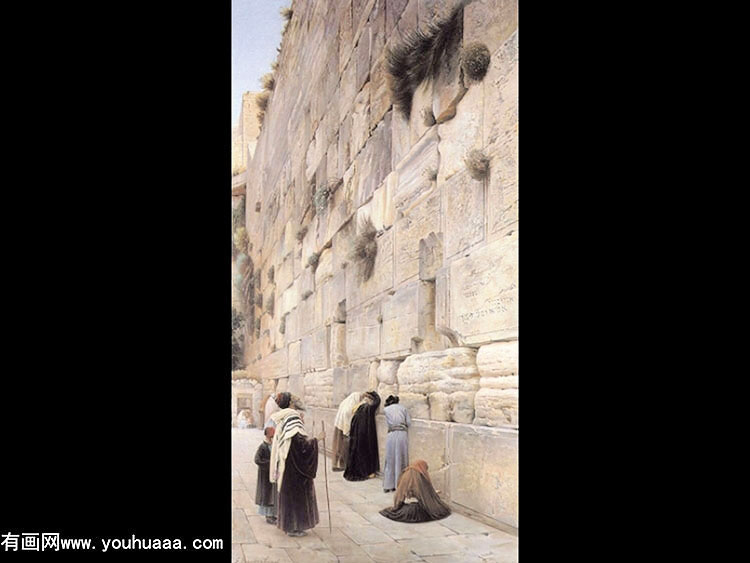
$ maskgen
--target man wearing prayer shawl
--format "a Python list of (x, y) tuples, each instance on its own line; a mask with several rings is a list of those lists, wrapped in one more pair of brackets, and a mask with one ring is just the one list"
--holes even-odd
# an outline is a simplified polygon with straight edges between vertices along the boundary
[(264, 429), (272, 425), (271, 420), (271, 415), (277, 412), (281, 409), (289, 408), (292, 398), (291, 394), (287, 392), (275, 394), (268, 397), (264, 406), (264, 412), (263, 416), (265, 422)]
[(343, 400), (339, 406), (334, 423), (334, 428), (332, 452), (333, 461), (332, 466), (332, 471), (343, 471), (346, 467), (348, 457), (349, 439), (352, 418), (355, 412), (364, 401), (364, 393), (358, 392), (353, 392)]
[(346, 468), (343, 476), (347, 481), (360, 481), (373, 477), (379, 470), (379, 457), (375, 419), (375, 415), (380, 404), (380, 396), (374, 391), (368, 391), (365, 395), (365, 402), (358, 407), (351, 421), (348, 456)]
[(383, 471), (384, 475), (383, 489), (385, 493), (395, 491), (398, 478), (408, 465), (408, 438), (407, 429), (411, 424), (411, 418), (406, 408), (399, 404), (399, 397), (390, 395), (385, 402), (384, 414), (387, 426), (386, 457)]
[[(394, 503), (393, 507), (381, 510), (380, 514), (392, 520), (408, 523), (413, 523), (437, 520), (447, 517), (451, 512), (449, 507), (440, 499), (432, 485), (428, 472), (427, 463), (423, 460), (418, 460), (406, 468), (400, 476), (397, 489), (394, 495)], [(410, 500), (415, 498), (415, 502)]]
[[(277, 483), (278, 493), (277, 526), (291, 536), (302, 536), (307, 534), (304, 530), (312, 528), (320, 522), (314, 485), (318, 461), (318, 443), (316, 438), (308, 438), (300, 413), (293, 409), (284, 408), (270, 416), (276, 428), (271, 450), (270, 471), (270, 481)], [(322, 432), (318, 439), (322, 439), (324, 435)]]

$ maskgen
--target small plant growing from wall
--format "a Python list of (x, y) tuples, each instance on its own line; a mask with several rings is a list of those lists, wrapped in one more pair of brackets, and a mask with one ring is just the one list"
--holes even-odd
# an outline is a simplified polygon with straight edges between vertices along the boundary
[(255, 331), (256, 339), (260, 338), (261, 321), (259, 317), (255, 321)]
[(239, 228), (245, 226), (246, 200), (245, 195), (241, 195), (238, 205), (232, 210), (232, 223), (233, 231), (235, 231)]
[(320, 255), (321, 254), (317, 252), (313, 252), (308, 259), (307, 265), (311, 267), (313, 271), (314, 272), (317, 268), (319, 261)]
[(244, 369), (244, 354), (243, 356), (244, 339), (245, 319), (241, 312), (239, 312), (234, 308), (232, 308), (232, 370)]
[(234, 240), (237, 250), (241, 253), (245, 253), (247, 249), (249, 242), (249, 238), (246, 229), (243, 227), (239, 227), (235, 232)]
[(269, 297), (266, 301), (265, 307), (265, 311), (272, 317), (274, 316), (275, 298), (275, 297), (274, 293), (271, 293)]
[(313, 293), (311, 290), (307, 290), (302, 294), (302, 298), (303, 300), (307, 300)]
[(273, 265), (269, 268), (268, 273), (268, 279), (269, 283), (273, 283), (274, 282), (275, 268)]
[(255, 205), (255, 209), (256, 213), (261, 211), (261, 203), (259, 200)]
[(263, 308), (263, 304), (264, 298), (263, 300), (263, 295), (261, 292), (257, 292), (256, 299), (257, 300), (255, 300), (258, 307), (262, 309)]
[(288, 22), (292, 19), (293, 15), (293, 9), (290, 7), (285, 7), (280, 10), (280, 13), (283, 18), (286, 22)]
[(280, 334), (285, 334), (286, 326), (286, 321), (287, 315), (284, 315), (281, 321), (278, 329)]
[(422, 30), (418, 28), (410, 31), (403, 40), (386, 51), (386, 68), (391, 96), (395, 107), (406, 119), (410, 118), (412, 99), (415, 91), (424, 80), (431, 80), (438, 76), (442, 60), (450, 49), (457, 43), (461, 30), (464, 1), (460, 1), (447, 16), (439, 18), (427, 25), (426, 29)]
[(351, 260), (359, 266), (359, 276), (362, 281), (366, 281), (370, 279), (374, 271), (374, 267), (378, 249), (376, 238), (377, 232), (370, 218), (366, 216), (360, 223), (357, 236), (354, 241), (350, 257)]
[(488, 70), (491, 58), (490, 52), (488, 48), (485, 44), (478, 42), (472, 42), (464, 47), (461, 54), (461, 66), (466, 77), (475, 82), (480, 81), (484, 78)]
[(265, 90), (256, 96), (255, 101), (259, 111), (257, 115), (261, 127), (262, 127), (269, 102), (270, 96), (270, 92), (267, 90)]
[(476, 180), (483, 181), (488, 178), (490, 166), (490, 160), (483, 151), (476, 149), (468, 153), (464, 160), (467, 169), (471, 177)]
[(269, 91), (273, 91), (275, 87), (275, 76), (271, 73), (267, 73), (261, 77), (261, 84), (264, 90)]
[(308, 231), (308, 226), (306, 225), (301, 228), (296, 234), (296, 240), (301, 243), (303, 240)]

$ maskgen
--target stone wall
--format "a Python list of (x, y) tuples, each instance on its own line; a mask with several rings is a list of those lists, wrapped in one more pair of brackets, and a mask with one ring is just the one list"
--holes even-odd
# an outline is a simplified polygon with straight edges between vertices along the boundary
[[(518, 184), (517, 179), (517, 0), (473, 0), (461, 11), (460, 45), (447, 56), (448, 65), (435, 80), (423, 82), (414, 94), (410, 120), (393, 106), (385, 54), (409, 33), (451, 10), (455, 2), (428, 0), (294, 0), (293, 16), (283, 37), (275, 83), (256, 148), (246, 173), (246, 223), (251, 245), (247, 253), (260, 274), (254, 318), (260, 319), (260, 331), (252, 331), (245, 348), (248, 375), (262, 379), (262, 394), (286, 389), (303, 396), (308, 408), (332, 425), (336, 404), (353, 390), (377, 389), (381, 395), (398, 394), (415, 419), (410, 457), (425, 457), (448, 499), (495, 522), (517, 528), (516, 473), (518, 412), (517, 321)], [(484, 79), (467, 83), (465, 95), (460, 99), (458, 65), (461, 47), (477, 41), (486, 44), (492, 57)], [(372, 222), (376, 251), (371, 277), (351, 254), (358, 237), (367, 231), (366, 220)], [(489, 175), (476, 181), (464, 162), (472, 149), (480, 149), (489, 159)], [(431, 125), (422, 115), (447, 116), (451, 101), (459, 99), (454, 116)]]

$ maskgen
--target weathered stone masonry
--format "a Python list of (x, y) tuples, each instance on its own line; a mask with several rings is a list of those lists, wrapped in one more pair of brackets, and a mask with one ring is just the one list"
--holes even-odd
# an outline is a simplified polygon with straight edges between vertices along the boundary
[[(481, 41), (491, 52), (490, 67), (482, 81), (468, 83), (453, 117), (433, 125), (424, 115), (443, 116), (458, 92), (458, 52), (452, 53), (438, 79), (424, 82), (414, 94), (410, 120), (393, 107), (386, 68), (386, 52), (410, 31), (452, 8), (455, 2), (431, 0), (294, 0), (293, 15), (283, 39), (273, 89), (255, 151), (246, 173), (246, 225), (250, 242), (247, 254), (260, 281), (252, 317), (259, 320), (259, 330), (249, 328), (245, 343), (246, 371), (245, 396), (287, 389), (303, 397), (315, 422), (324, 420), (331, 429), (337, 403), (353, 390), (377, 389), (382, 396), (397, 392), (416, 420), (410, 435), (410, 457), (426, 459), (440, 492), (455, 506), (503, 526), (517, 528), (518, 357), (517, 196), (517, 0), (473, 0), (462, 12), (461, 45)], [(368, 217), (377, 231), (373, 275), (365, 280), (350, 250)], [(471, 149), (479, 149), (490, 158), (489, 177), (473, 180), (464, 160)], [(381, 450), (385, 440), (384, 422), (380, 420)]]

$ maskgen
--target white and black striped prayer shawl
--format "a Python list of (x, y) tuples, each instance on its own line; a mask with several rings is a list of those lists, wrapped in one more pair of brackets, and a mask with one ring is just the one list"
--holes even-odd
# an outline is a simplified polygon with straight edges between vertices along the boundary
[(276, 428), (272, 444), (269, 481), (277, 483), (279, 492), (281, 489), (286, 461), (293, 437), (298, 434), (304, 436), (308, 436), (298, 412), (293, 409), (287, 408), (277, 412), (272, 415)]

